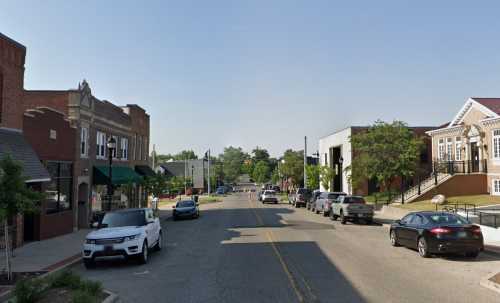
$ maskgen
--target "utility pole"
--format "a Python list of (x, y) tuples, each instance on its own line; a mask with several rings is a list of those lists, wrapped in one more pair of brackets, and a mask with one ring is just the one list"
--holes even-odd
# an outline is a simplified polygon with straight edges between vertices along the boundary
[(304, 139), (304, 188), (307, 188), (307, 177), (306, 173), (307, 157), (307, 136), (305, 136)]
[(208, 149), (208, 195), (212, 194), (211, 193), (211, 184), (210, 167), (210, 149)]
[(187, 193), (187, 156), (184, 160), (184, 180), (185, 190), (184, 195), (188, 194)]

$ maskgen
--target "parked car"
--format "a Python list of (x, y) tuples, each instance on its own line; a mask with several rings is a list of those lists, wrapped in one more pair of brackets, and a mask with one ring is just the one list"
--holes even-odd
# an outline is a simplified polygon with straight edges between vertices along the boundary
[(347, 221), (357, 222), (359, 220), (363, 220), (367, 224), (371, 224), (373, 221), (374, 209), (372, 205), (367, 205), (363, 197), (359, 196), (346, 195), (344, 196), (342, 195), (332, 202), (330, 209), (330, 218), (333, 220), (337, 220), (337, 218), (340, 218), (342, 224), (346, 224)]
[(280, 187), (276, 185), (272, 185), (270, 189), (276, 191), (278, 193), (282, 192), (281, 191)]
[(316, 199), (318, 198), (321, 193), (321, 191), (319, 190), (314, 190), (312, 193), (311, 198), (307, 201), (306, 205), (306, 209), (309, 210), (313, 211), (313, 207), (315, 204)]
[(273, 190), (265, 190), (262, 195), (261, 200), (263, 203), (270, 202), (274, 202), (276, 205), (279, 201), (279, 200), (277, 196), (275, 191)]
[(181, 201), (177, 202), (175, 206), (173, 206), (173, 219), (176, 220), (182, 218), (199, 218), (200, 214), (199, 208), (199, 204), (196, 202), (192, 200), (183, 200), (185, 201)]
[(103, 257), (120, 256), (126, 259), (133, 257), (138, 258), (141, 263), (147, 263), (150, 249), (162, 250), (163, 238), (162, 230), (159, 219), (150, 208), (142, 208), (140, 209), (130, 209), (111, 212), (107, 212), (100, 223), (96, 222), (94, 226), (98, 229), (89, 233), (86, 237), (83, 247), (83, 261), (86, 268), (90, 268), (94, 266), (96, 259)]
[(307, 202), (311, 198), (312, 194), (312, 192), (310, 189), (302, 188), (298, 188), (293, 198), (293, 203), (296, 208), (303, 206), (305, 207)]
[(475, 259), (484, 248), (484, 241), (480, 226), (472, 224), (464, 218), (456, 214), (445, 212), (422, 211), (408, 214), (400, 220), (396, 220), (391, 226), (390, 231), (390, 241), (393, 246), (405, 246), (413, 249), (417, 249), (420, 256), (424, 257), (428, 257), (432, 254), (459, 253)]
[(330, 213), (331, 205), (334, 201), (338, 199), (339, 196), (343, 196), (347, 195), (346, 193), (342, 192), (324, 192), (319, 195), (319, 196), (315, 201), (313, 206), (313, 210), (317, 213), (315, 214), (323, 213), (323, 216), (327, 217)]
[(264, 192), (264, 190), (260, 190), (257, 194), (257, 199), (258, 201), (262, 201), (262, 196)]
[(221, 186), (220, 188), (219, 186), (216, 190), (216, 194), (218, 195), (222, 195), (226, 194), (226, 190), (225, 187)]

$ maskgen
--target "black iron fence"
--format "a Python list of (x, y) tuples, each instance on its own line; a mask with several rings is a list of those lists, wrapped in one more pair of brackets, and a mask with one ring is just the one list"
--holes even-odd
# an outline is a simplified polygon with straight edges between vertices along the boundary
[(500, 208), (495, 208), (491, 207), (485, 208), (479, 208), (476, 204), (470, 203), (452, 203), (454, 204), (436, 205), (435, 210), (438, 211), (445, 211), (459, 214), (464, 216), (468, 220), (474, 223), (491, 227), (496, 228), (500, 228)]
[(454, 161), (436, 161), (438, 160), (433, 161), (433, 171), (436, 172), (450, 174), (454, 174), (458, 173), (462, 174), (479, 173), (487, 173), (488, 169), (487, 162), (487, 158), (482, 160), (476, 160)]

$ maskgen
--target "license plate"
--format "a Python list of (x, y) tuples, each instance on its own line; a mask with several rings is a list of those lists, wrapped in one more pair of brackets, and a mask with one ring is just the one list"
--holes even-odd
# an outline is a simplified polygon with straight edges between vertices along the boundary
[(467, 233), (464, 231), (460, 231), (462, 232), (458, 232), (457, 235), (459, 238), (463, 238), (467, 237)]
[(104, 247), (104, 251), (107, 252), (113, 251), (113, 246), (111, 245), (107, 245)]

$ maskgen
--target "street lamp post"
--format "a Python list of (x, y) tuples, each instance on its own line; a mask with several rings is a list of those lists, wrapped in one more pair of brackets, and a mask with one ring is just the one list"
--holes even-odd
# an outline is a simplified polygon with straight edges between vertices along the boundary
[(108, 175), (109, 175), (107, 191), (108, 197), (108, 211), (111, 211), (112, 205), (113, 192), (112, 175), (112, 169), (113, 151), (116, 150), (116, 140), (111, 136), (108, 140), (107, 144), (108, 152), (109, 167), (109, 171)]

